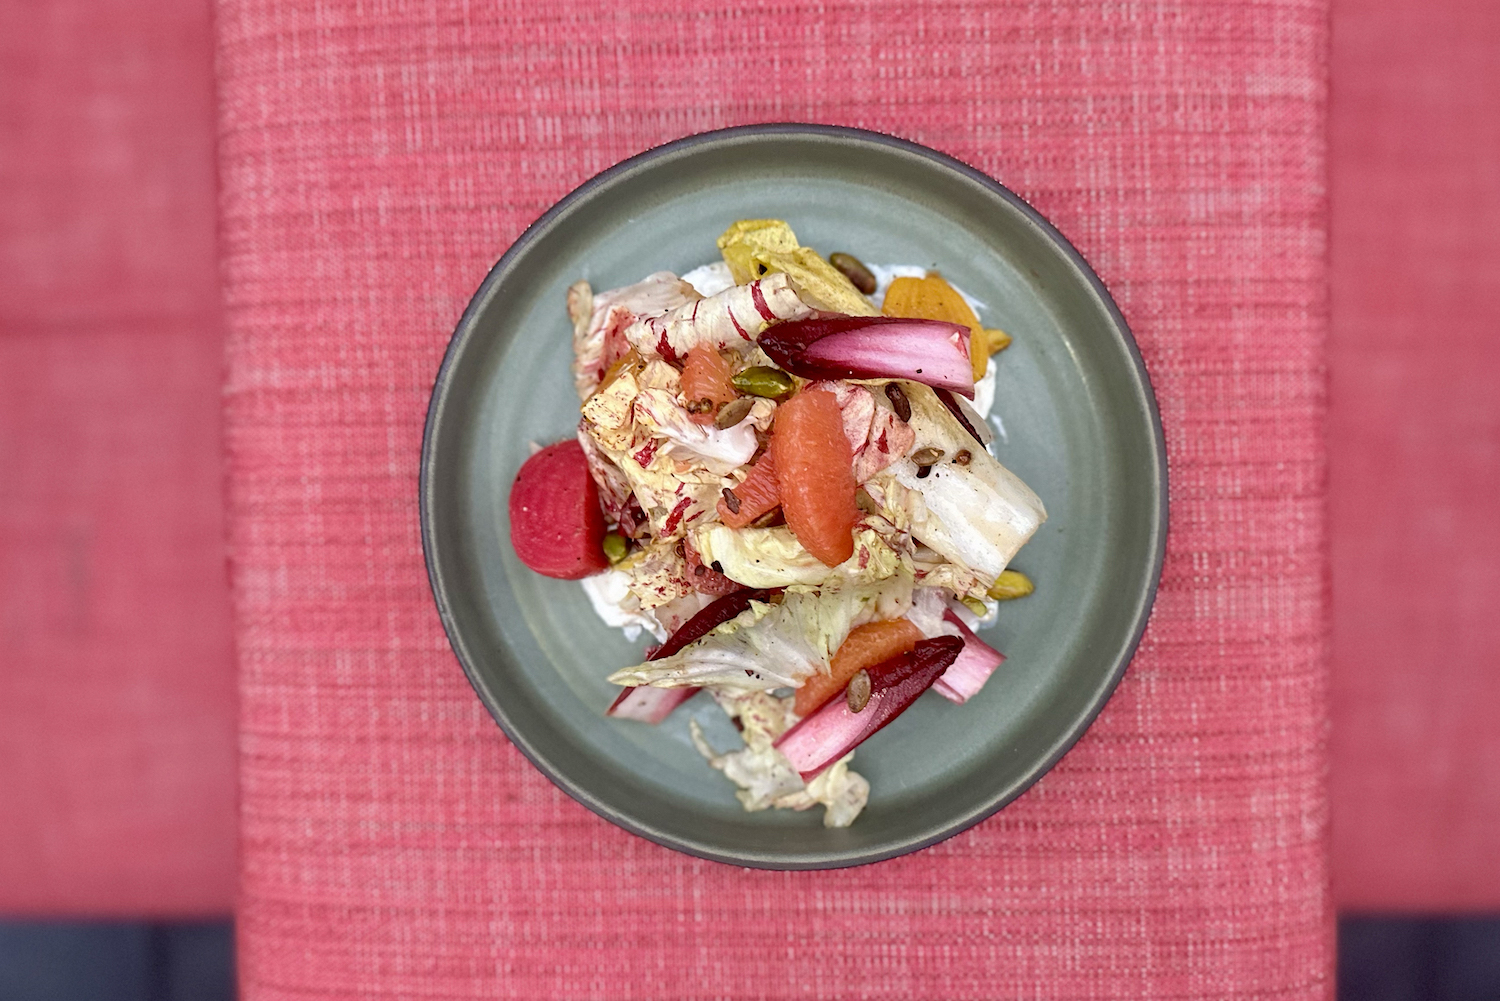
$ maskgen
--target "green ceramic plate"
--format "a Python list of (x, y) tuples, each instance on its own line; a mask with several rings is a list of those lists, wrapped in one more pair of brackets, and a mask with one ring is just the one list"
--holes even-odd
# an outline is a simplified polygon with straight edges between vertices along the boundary
[[(1094, 719), (1120, 678), (1146, 623), (1164, 553), (1167, 473), (1157, 408), (1138, 351), (1116, 306), (1080, 255), (1034, 210), (993, 180), (935, 151), (874, 133), (801, 124), (733, 129), (691, 137), (636, 156), (587, 182), (544, 215), (507, 251), (476, 293), (452, 338), (430, 402), (422, 459), (421, 520), (430, 582), (451, 643), (477, 693), (512, 741), (553, 781), (598, 815), (654, 841), (701, 857), (766, 868), (825, 868), (871, 862), (918, 849), (961, 831), (1010, 802), (1053, 765)], [(757, 217), (786, 218), (804, 243), (826, 252), (846, 250), (870, 262), (930, 265), (986, 304), (981, 319), (1016, 338), (998, 360), (996, 455), (1042, 496), (1051, 517), (1014, 562), (1038, 583), (1031, 598), (1005, 604), (985, 639), (1009, 656), (978, 697), (958, 707), (931, 693), (857, 751), (855, 766), (872, 784), (869, 807), (849, 830), (824, 829), (820, 809), (743, 813), (730, 783), (701, 760), (688, 739), (688, 719), (696, 718), (721, 750), (738, 745), (733, 728), (706, 695), (695, 697), (658, 728), (603, 717), (616, 690), (603, 679), (614, 669), (642, 660), (642, 649), (596, 619), (578, 583), (540, 577), (519, 564), (508, 542), (507, 491), (532, 442), (547, 443), (573, 435), (579, 413), (569, 370), (571, 329), (564, 310), (565, 288), (580, 277), (603, 289), (630, 283), (655, 270), (684, 271), (717, 258), (715, 239), (732, 220)]]

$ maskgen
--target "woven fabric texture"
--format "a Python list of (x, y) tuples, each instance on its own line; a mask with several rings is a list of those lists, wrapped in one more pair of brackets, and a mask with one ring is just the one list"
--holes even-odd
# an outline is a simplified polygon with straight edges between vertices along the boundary
[[(241, 677), (242, 987), (246, 998), (1117, 998), (1329, 997), (1332, 933), (1325, 874), (1325, 596), (1323, 452), (1325, 6), (1318, 0), (1264, 2), (774, 3), (381, 3), (221, 0), (218, 11), (224, 268), (229, 326), (227, 406), (234, 595)], [(847, 124), (888, 131), (954, 154), (1013, 186), (1074, 240), (1114, 291), (1138, 337), (1162, 404), (1173, 476), (1170, 552), (1152, 624), (1122, 687), (1082, 743), (1020, 801), (975, 829), (919, 854), (861, 869), (821, 873), (748, 872), (675, 854), (608, 826), (557, 791), (510, 747), (473, 696), (447, 646), (425, 582), (416, 519), (418, 453), (427, 395), (452, 326), (487, 268), (531, 220), (578, 182), (627, 155), (693, 131), (773, 119)]]
[(225, 558), (221, 444), (222, 332), (217, 265), (211, 8), (198, 0), (50, 0), (0, 5), (0, 915), (218, 915), (230, 911), (236, 884), (236, 703)]
[(1338, 905), (1359, 910), (1500, 910), (1500, 671), (1500, 519), (1495, 518), (1500, 479), (1500, 212), (1500, 7), (1483, 0), (1339, 0), (1335, 6), (1330, 146), (1332, 180), (1330, 485), (1333, 597), (1332, 865)]

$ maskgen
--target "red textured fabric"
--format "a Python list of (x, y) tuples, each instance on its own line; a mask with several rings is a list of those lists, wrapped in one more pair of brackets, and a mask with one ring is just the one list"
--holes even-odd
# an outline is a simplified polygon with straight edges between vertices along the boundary
[(223, 527), (221, 424), (222, 332), (217, 273), (210, 7), (195, 0), (50, 0), (0, 5), (0, 748), (0, 913), (72, 915), (215, 915), (230, 910), (236, 885), (235, 696)]
[[(1318, 0), (1101, 5), (1087, 2), (933, 3), (388, 3), (221, 0), (218, 17), (225, 270), (230, 329), (227, 401), (233, 567), (242, 700), (242, 988), (246, 998), (981, 998), (1329, 997), (1331, 935), (1324, 862), (1325, 604), (1322, 419), (1325, 314), (1323, 148), (1325, 6)], [(1120, 690), (1083, 742), (1019, 802), (973, 830), (914, 856), (839, 873), (753, 873), (681, 856), (614, 829), (559, 793), (508, 745), (465, 683), (440, 629), (424, 577), (416, 518), (418, 454), (427, 395), (452, 326), (487, 268), (523, 227), (572, 186), (624, 156), (690, 131), (774, 119), (843, 123), (891, 131), (963, 157), (1022, 192), (1074, 239), (1114, 290), (1138, 336), (1161, 400), (1173, 473), (1171, 547), (1152, 626)]]
[(1333, 581), (1333, 875), (1339, 907), (1366, 910), (1494, 910), (1500, 907), (1500, 705), (1500, 518), (1496, 517), (1500, 485), (1500, 281), (1500, 6), (1486, 0), (1339, 0), (1335, 7), (1330, 131), (1332, 194), (1330, 504)]

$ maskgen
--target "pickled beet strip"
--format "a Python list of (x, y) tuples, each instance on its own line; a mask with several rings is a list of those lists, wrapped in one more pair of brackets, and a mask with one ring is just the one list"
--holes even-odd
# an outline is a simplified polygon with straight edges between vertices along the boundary
[[(703, 637), (719, 625), (732, 619), (749, 608), (751, 601), (768, 601), (774, 591), (767, 589), (744, 589), (716, 600), (703, 608), (684, 624), (664, 643), (648, 655), (647, 661), (659, 660), (676, 653), (689, 644)], [(665, 688), (650, 686), (632, 686), (624, 689), (607, 711), (606, 715), (657, 724), (667, 717), (673, 709), (699, 691), (698, 687)]]
[(945, 612), (945, 620), (956, 626), (962, 635), (965, 647), (954, 662), (933, 684), (934, 690), (951, 701), (961, 704), (980, 690), (993, 672), (1005, 659), (1003, 655), (979, 639), (952, 610)]
[(776, 364), (795, 375), (811, 379), (868, 378), (900, 378), (955, 392), (970, 398), (974, 395), (972, 364), (969, 357), (969, 328), (943, 321), (885, 317), (826, 316), (780, 323), (766, 329), (757, 343)]
[(859, 713), (851, 712), (846, 699), (835, 697), (814, 713), (791, 728), (774, 743), (806, 781), (837, 761), (904, 711), (959, 657), (964, 648), (964, 641), (952, 635), (920, 640), (912, 650), (867, 668), (871, 689), (869, 700)]

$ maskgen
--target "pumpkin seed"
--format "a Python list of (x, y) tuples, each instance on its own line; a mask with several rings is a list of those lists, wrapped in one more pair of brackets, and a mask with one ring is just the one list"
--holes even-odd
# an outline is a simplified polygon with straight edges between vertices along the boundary
[(874, 275), (860, 260), (847, 253), (838, 252), (830, 255), (829, 263), (846, 277), (862, 294), (869, 295), (876, 291), (877, 281)]
[(788, 374), (776, 368), (765, 366), (753, 366), (738, 373), (732, 377), (731, 382), (735, 389), (752, 396), (775, 399), (788, 395), (793, 391), (795, 385)]
[(850, 711), (857, 714), (865, 708), (869, 701), (872, 693), (870, 677), (866, 670), (862, 669), (851, 678), (846, 691), (847, 704)]
[(604, 553), (611, 564), (617, 563), (624, 559), (627, 554), (627, 543), (624, 537), (617, 533), (609, 533), (604, 536), (603, 543), (603, 549)]
[(784, 523), (784, 516), (781, 507), (777, 506), (754, 520), (748, 526), (752, 528), (768, 528)]
[(1034, 592), (1034, 583), (1023, 573), (1016, 570), (1007, 569), (1001, 573), (995, 582), (987, 591), (989, 597), (999, 600), (1009, 600), (1024, 597)]
[(714, 422), (715, 429), (725, 430), (735, 426), (742, 422), (749, 413), (754, 401), (748, 397), (740, 397), (722, 406)]
[(885, 394), (891, 403), (895, 413), (904, 422), (909, 422), (911, 417), (911, 408), (910, 403), (901, 387), (896, 382), (890, 382), (885, 385)]

